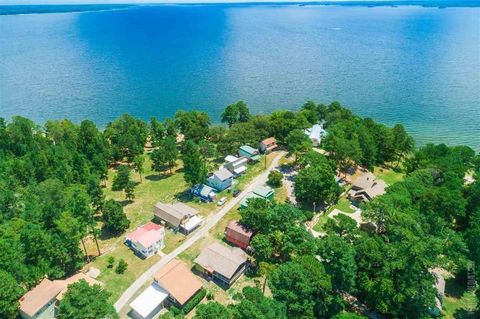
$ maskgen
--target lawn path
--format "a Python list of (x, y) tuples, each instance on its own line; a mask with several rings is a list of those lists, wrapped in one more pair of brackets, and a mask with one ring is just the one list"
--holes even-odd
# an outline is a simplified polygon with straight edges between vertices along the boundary
[(284, 151), (280, 151), (275, 157), (267, 170), (258, 176), (236, 197), (227, 202), (223, 208), (213, 215), (208, 217), (203, 225), (189, 238), (182, 244), (170, 253), (165, 256), (146, 271), (131, 284), (120, 297), (115, 304), (115, 309), (119, 312), (143, 285), (152, 278), (154, 274), (158, 271), (170, 261), (187, 249), (198, 240), (205, 236), (211, 228), (217, 224), (231, 209), (241, 202), (244, 196), (258, 186), (265, 184), (268, 178), (268, 173), (278, 166), (279, 160), (286, 154)]

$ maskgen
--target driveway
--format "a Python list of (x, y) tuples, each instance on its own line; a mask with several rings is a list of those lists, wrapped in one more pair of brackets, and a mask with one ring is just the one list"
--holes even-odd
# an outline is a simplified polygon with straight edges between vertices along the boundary
[(118, 313), (143, 285), (152, 279), (154, 274), (158, 271), (170, 261), (187, 249), (193, 244), (207, 234), (210, 229), (214, 226), (234, 207), (241, 202), (245, 195), (253, 190), (253, 189), (266, 183), (269, 173), (278, 166), (279, 160), (287, 153), (281, 150), (275, 157), (267, 170), (257, 177), (235, 198), (233, 198), (229, 201), (215, 214), (207, 217), (203, 225), (196, 231), (182, 244), (170, 253), (166, 255), (159, 261), (146, 271), (129, 286), (114, 305), (114, 306)]

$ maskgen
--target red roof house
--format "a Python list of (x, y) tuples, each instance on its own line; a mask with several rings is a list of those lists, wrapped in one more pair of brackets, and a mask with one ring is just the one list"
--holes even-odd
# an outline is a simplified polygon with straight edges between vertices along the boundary
[(147, 258), (155, 254), (164, 247), (164, 242), (165, 230), (163, 226), (150, 222), (129, 233), (126, 237), (126, 243), (130, 248), (143, 257)]
[(245, 249), (249, 246), (250, 241), (253, 235), (253, 232), (237, 221), (230, 221), (226, 228), (226, 238), (229, 242), (234, 244), (239, 247)]

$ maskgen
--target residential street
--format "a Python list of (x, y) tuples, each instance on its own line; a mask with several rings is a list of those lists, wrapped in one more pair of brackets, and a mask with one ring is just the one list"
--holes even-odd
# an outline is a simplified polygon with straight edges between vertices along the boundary
[(206, 218), (205, 222), (198, 230), (193, 233), (191, 237), (170, 253), (162, 257), (162, 259), (156, 263), (139, 277), (125, 291), (117, 301), (114, 306), (118, 313), (123, 307), (124, 307), (141, 287), (147, 282), (152, 279), (153, 275), (170, 261), (187, 249), (198, 240), (205, 236), (211, 228), (217, 224), (231, 209), (241, 202), (244, 196), (258, 186), (265, 184), (267, 180), (269, 172), (278, 166), (279, 160), (287, 153), (281, 150), (275, 157), (267, 170), (257, 177), (235, 198), (233, 198), (229, 201), (216, 213)]

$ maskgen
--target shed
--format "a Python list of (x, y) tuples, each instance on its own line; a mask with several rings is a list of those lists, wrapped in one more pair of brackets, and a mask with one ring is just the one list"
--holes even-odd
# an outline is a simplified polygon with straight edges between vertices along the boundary
[(232, 243), (241, 248), (246, 249), (249, 245), (251, 239), (253, 235), (253, 231), (242, 224), (238, 221), (230, 221), (226, 228), (226, 240)]

